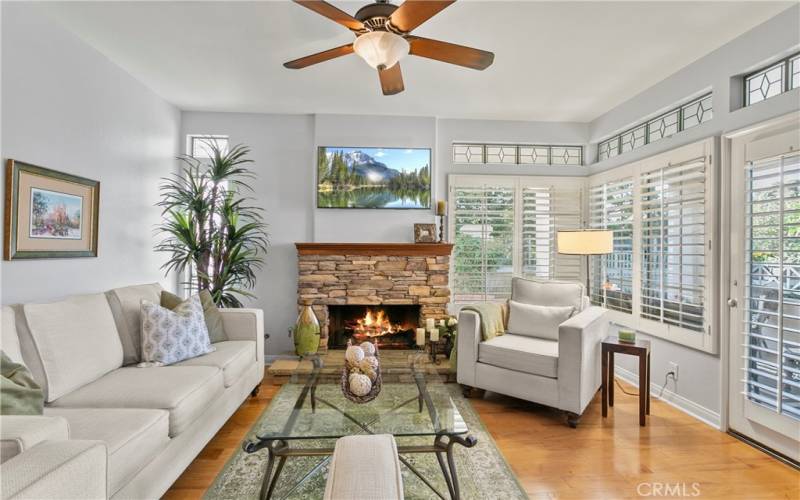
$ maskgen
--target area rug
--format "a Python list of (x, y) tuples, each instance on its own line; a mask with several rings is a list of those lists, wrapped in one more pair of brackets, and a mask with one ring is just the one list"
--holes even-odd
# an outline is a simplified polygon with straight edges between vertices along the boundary
[[(465, 499), (523, 499), (528, 498), (471, 404), (463, 398), (457, 384), (447, 384), (447, 388), (454, 403), (467, 424), (471, 435), (477, 438), (477, 444), (469, 449), (456, 445), (455, 453), (461, 496)], [(230, 499), (257, 498), (262, 481), (267, 457), (266, 449), (251, 455), (240, 449), (234, 453), (205, 494), (206, 499)], [(319, 499), (323, 497), (329, 462), (329, 457), (295, 457), (287, 460), (273, 494), (274, 499)], [(404, 457), (440, 491), (447, 497), (447, 488), (440, 467), (433, 453), (404, 455)], [(402, 464), (405, 499), (435, 499), (439, 498), (420, 479)], [(296, 392), (286, 384), (276, 395), (270, 405), (292, 405), (296, 398)], [(269, 426), (270, 408), (266, 408), (250, 432)], [(398, 438), (398, 445), (429, 444), (433, 438)], [(304, 446), (320, 446), (331, 445), (331, 440), (304, 441)]]

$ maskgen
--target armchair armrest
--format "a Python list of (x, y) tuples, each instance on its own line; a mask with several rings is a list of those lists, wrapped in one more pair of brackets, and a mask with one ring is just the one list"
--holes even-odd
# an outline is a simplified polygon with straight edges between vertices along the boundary
[(464, 311), (459, 313), (458, 319), (457, 340), (457, 382), (474, 387), (476, 378), (475, 372), (478, 358), (478, 346), (481, 340), (480, 321), (479, 315), (473, 311)]
[(607, 334), (609, 323), (606, 309), (600, 307), (592, 306), (570, 318), (559, 326), (559, 345), (558, 376), (559, 408), (580, 415), (593, 397), (601, 383), (601, 342)]
[(246, 308), (220, 308), (223, 320), (223, 327), (228, 340), (254, 340), (256, 344), (256, 359), (260, 366), (264, 366), (264, 326), (263, 311), (260, 309)]
[(69, 436), (68, 422), (62, 417), (56, 417), (36, 415), (5, 415), (0, 418), (0, 462), (4, 462), (46, 440), (67, 440)]
[(100, 441), (76, 440), (64, 440), (62, 441), (44, 441), (2, 464), (2, 498), (8, 500), (34, 499), (38, 500), (87, 499), (107, 499), (107, 453), (105, 444)]

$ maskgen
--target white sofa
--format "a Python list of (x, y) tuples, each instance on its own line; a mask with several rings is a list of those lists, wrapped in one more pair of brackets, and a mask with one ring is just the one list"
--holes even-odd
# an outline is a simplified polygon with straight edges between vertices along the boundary
[(478, 313), (463, 310), (459, 315), (457, 343), (457, 380), (468, 391), (474, 387), (507, 395), (557, 408), (566, 412), (569, 425), (575, 428), (581, 415), (601, 385), (601, 342), (607, 334), (609, 322), (604, 308), (592, 306), (583, 294), (584, 286), (578, 283), (544, 282), (515, 278), (512, 282), (512, 300), (524, 303), (545, 306), (575, 306), (576, 313), (558, 326), (557, 340), (508, 333), (483, 342)]
[[(105, 293), (75, 296), (54, 303), (16, 305), (2, 309), (2, 349), (12, 360), (24, 363), (45, 391), (45, 416), (0, 416), (2, 451), (0, 472), (5, 478), (13, 470), (30, 471), (22, 480), (3, 484), (3, 498), (46, 498), (51, 491), (53, 498), (96, 497), (97, 487), (81, 486), (83, 493), (72, 497), (69, 482), (87, 481), (76, 472), (67, 476), (56, 473), (61, 467), (83, 471), (94, 469), (93, 477), (103, 481), (102, 498), (160, 498), (250, 393), (256, 392), (264, 373), (263, 312), (255, 309), (221, 309), (227, 340), (215, 344), (216, 352), (166, 367), (137, 368), (140, 357), (139, 302), (145, 298), (158, 304), (161, 288), (157, 283), (115, 289)], [(97, 464), (87, 464), (97, 453), (98, 443), (103, 451), (102, 475)]]

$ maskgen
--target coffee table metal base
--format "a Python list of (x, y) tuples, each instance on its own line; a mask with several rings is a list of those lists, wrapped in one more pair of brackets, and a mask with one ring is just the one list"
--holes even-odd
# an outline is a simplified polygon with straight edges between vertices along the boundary
[[(402, 455), (416, 453), (435, 453), (447, 485), (450, 498), (454, 500), (460, 499), (459, 484), (453, 450), (456, 444), (469, 448), (474, 447), (478, 440), (471, 435), (463, 436), (435, 436), (432, 445), (404, 446), (397, 447), (401, 462), (418, 477), (440, 498), (446, 498), (435, 486), (409, 463)], [(265, 440), (258, 442), (246, 442), (242, 449), (251, 454), (266, 448), (268, 455), (268, 459), (259, 497), (263, 500), (271, 499), (277, 482), (287, 458), (296, 457), (331, 456), (334, 450), (330, 447), (318, 448), (291, 448), (286, 440)], [(323, 462), (314, 468), (322, 466)]]

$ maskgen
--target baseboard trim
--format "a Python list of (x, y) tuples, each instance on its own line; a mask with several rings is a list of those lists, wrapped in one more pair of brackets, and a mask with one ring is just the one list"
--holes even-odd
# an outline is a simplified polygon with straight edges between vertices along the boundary
[[(664, 389), (663, 394), (659, 399), (658, 395), (661, 391), (661, 387), (651, 382), (651, 397), (657, 398), (710, 426), (721, 431), (721, 419), (720, 414), (702, 406), (668, 389)], [(615, 366), (615, 375), (632, 385), (638, 387), (638, 375), (618, 366)]]

